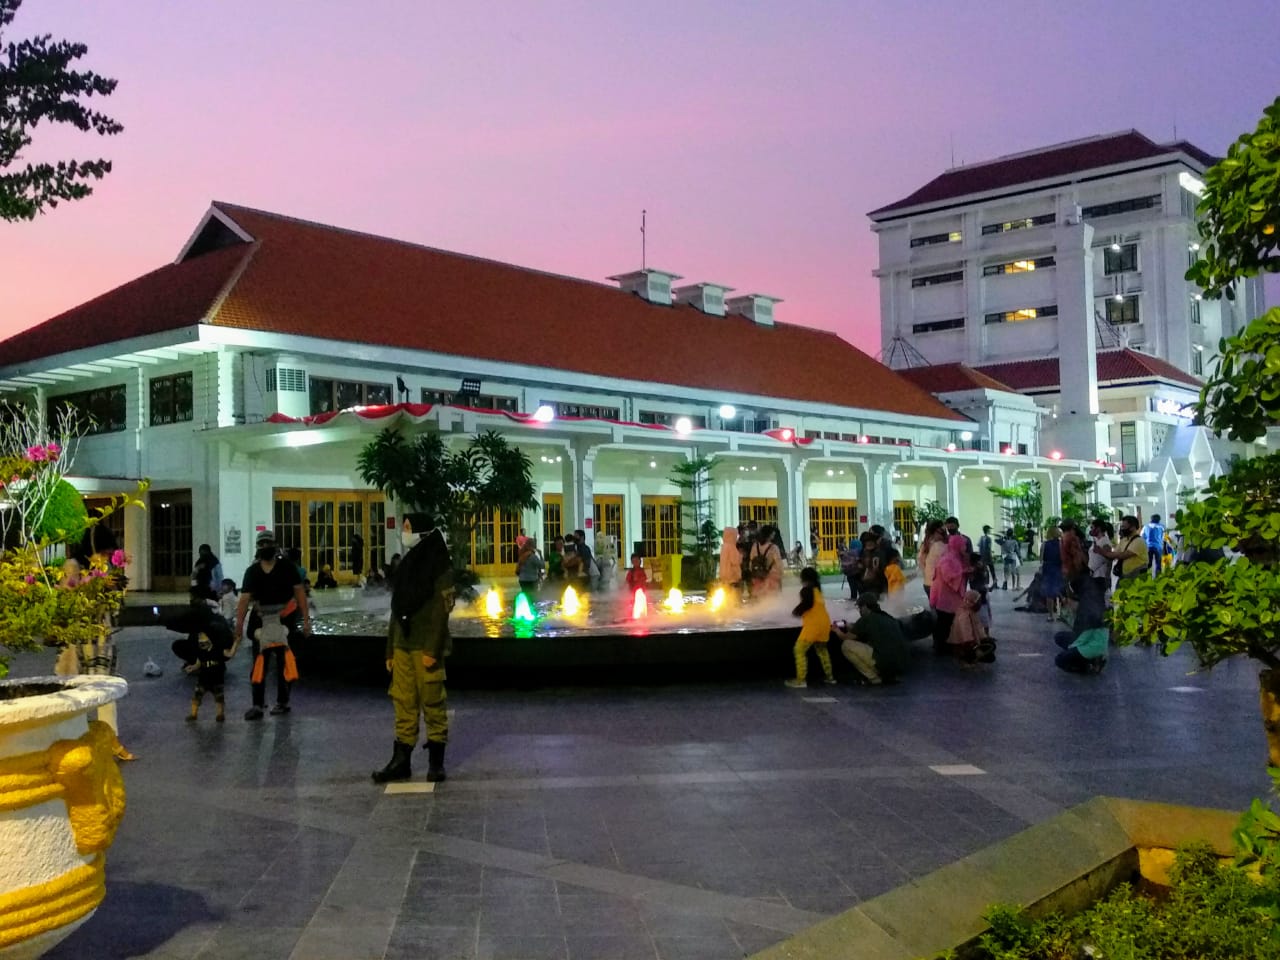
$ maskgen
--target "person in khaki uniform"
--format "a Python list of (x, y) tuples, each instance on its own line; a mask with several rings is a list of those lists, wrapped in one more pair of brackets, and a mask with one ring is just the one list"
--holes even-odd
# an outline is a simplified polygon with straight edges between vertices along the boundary
[(418, 740), (420, 715), (425, 718), (429, 782), (445, 781), (444, 756), (448, 735), (445, 659), (451, 651), (448, 618), (453, 605), (454, 589), (450, 554), (445, 540), (430, 518), (415, 513), (405, 518), (405, 537), (422, 534), (403, 560), (395, 580), (385, 662), (391, 677), (389, 693), (394, 707), (396, 733), (391, 761), (371, 777), (378, 783), (408, 779), (411, 775), (411, 757)]

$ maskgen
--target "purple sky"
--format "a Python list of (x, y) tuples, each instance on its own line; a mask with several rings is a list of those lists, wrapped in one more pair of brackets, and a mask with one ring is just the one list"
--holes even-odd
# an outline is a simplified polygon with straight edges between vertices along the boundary
[(832, 329), (874, 354), (878, 349), (877, 251), (864, 212), (910, 193), (956, 160), (968, 163), (1073, 138), (1134, 127), (1158, 140), (1180, 135), (1215, 153), (1255, 123), (1276, 92), (1280, 15), (1261, 0), (1095, 0), (1002, 2), (816, 0), (703, 2), (381, 0), (364, 4), (318, 0), (223, 0), (217, 2), (26, 0), (8, 38), (46, 32), (89, 44), (85, 65), (121, 81), (107, 107), (127, 128), (112, 140), (44, 130), (30, 156), (108, 156), (116, 167), (91, 197), (27, 223), (0, 226), (0, 339), (172, 260), (213, 198), (595, 280), (640, 266), (640, 210), (648, 209), (648, 265), (785, 299), (778, 319)]

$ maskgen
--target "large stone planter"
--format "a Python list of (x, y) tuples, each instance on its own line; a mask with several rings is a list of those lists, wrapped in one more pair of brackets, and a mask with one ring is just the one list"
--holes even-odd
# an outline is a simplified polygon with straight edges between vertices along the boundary
[(753, 960), (920, 960), (954, 949), (960, 957), (987, 927), (981, 915), (995, 903), (1020, 904), (1034, 915), (1079, 912), (1119, 884), (1136, 877), (1167, 884), (1174, 848), (1191, 841), (1205, 841), (1224, 859), (1234, 851), (1231, 833), (1240, 818), (1240, 813), (1099, 797), (894, 890), (861, 904), (756, 954)]
[(117, 677), (26, 678), (1, 682), (0, 687), (34, 687), (34, 694), (0, 701), (0, 959), (38, 958), (92, 916), (105, 894), (104, 857), (125, 808), (123, 782), (112, 752), (116, 737), (110, 727), (93, 718), (97, 709), (126, 695), (128, 683)]

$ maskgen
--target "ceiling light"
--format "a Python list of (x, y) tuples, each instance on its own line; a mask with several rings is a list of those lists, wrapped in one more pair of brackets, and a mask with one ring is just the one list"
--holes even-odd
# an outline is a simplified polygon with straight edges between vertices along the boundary
[(562, 462), (562, 456), (558, 455), (555, 458), (555, 462)]
[(692, 432), (693, 426), (691, 419), (686, 416), (682, 416), (675, 421), (674, 428), (677, 434), (684, 436)]
[(547, 404), (542, 404), (536, 409), (531, 418), (535, 421), (541, 423), (549, 423), (555, 419), (555, 412), (553, 407)]
[(719, 414), (722, 419), (727, 420), (734, 419), (737, 413), (736, 408), (730, 404), (724, 404), (719, 407)]
[(1110, 247), (1111, 251), (1116, 252), (1121, 252), (1122, 247), (1119, 241), (1113, 241)]
[(973, 432), (966, 430), (960, 433), (960, 440), (967, 442), (973, 440)]
[(651, 469), (656, 467), (657, 466), (656, 461), (652, 460), (648, 462)]
[(834, 476), (834, 470), (832, 469), (827, 469), (825, 474), (829, 477)]
[(983, 478), (983, 482), (986, 483), (990, 483), (991, 479), (990, 476), (984, 476)]

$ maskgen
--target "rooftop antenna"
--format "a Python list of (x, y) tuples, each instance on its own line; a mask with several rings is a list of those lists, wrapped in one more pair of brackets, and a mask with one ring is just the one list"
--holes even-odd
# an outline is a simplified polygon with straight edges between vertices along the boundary
[(954, 141), (954, 131), (950, 135), (950, 165), (952, 170), (956, 167), (956, 163)]
[(646, 221), (647, 211), (642, 208), (642, 220), (640, 230), (642, 242), (642, 269), (647, 269), (647, 258), (646, 243), (647, 239), (646, 232)]

